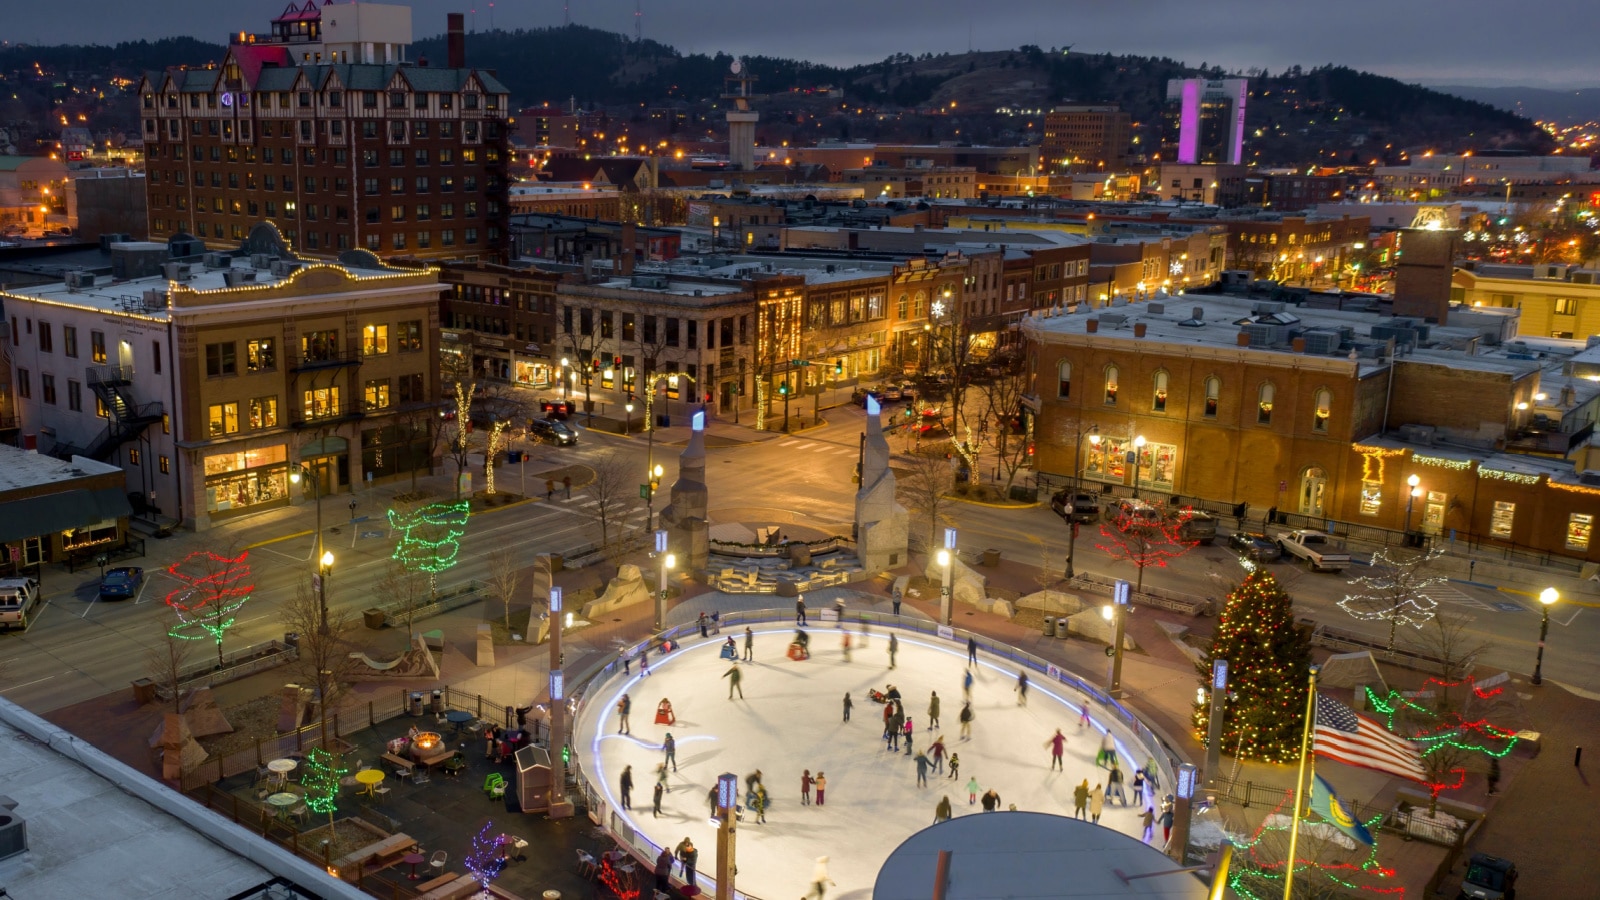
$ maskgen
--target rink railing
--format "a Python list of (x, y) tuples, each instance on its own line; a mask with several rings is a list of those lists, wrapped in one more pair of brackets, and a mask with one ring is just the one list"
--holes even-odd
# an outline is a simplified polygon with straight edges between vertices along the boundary
[[(894, 628), (950, 642), (951, 646), (965, 652), (968, 639), (974, 639), (980, 650), (992, 659), (1004, 659), (1045, 676), (1051, 682), (1068, 687), (1093, 700), (1102, 710), (1115, 716), (1136, 738), (1148, 759), (1156, 760), (1161, 780), (1156, 789), (1175, 784), (1174, 769), (1176, 758), (1166, 743), (1125, 706), (1091, 683), (1040, 657), (977, 633), (919, 618), (868, 611), (851, 611), (845, 621)], [(576, 753), (571, 770), (586, 803), (589, 818), (648, 867), (652, 867), (662, 848), (634, 830), (593, 785)], [(644, 640), (621, 649), (570, 675), (574, 710), (582, 706), (588, 689), (607, 683), (617, 672), (625, 655), (631, 661), (644, 644), (657, 647), (663, 642), (699, 636), (699, 624), (692, 622), (664, 630)], [(794, 622), (792, 609), (763, 609), (722, 614), (719, 629), (774, 622)], [(833, 609), (814, 610), (809, 618), (820, 628), (838, 622)], [(702, 873), (697, 876), (703, 892), (714, 893), (714, 880)], [(755, 900), (762, 899), (736, 889), (735, 896)], [(682, 882), (675, 863), (673, 881)]]

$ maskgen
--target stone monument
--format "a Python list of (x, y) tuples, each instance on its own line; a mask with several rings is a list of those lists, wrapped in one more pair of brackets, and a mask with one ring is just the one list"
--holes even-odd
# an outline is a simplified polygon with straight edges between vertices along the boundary
[(678, 477), (670, 489), (670, 503), (659, 515), (660, 526), (667, 531), (669, 550), (677, 556), (679, 570), (689, 572), (694, 577), (702, 577), (708, 564), (709, 534), (707, 518), (709, 497), (706, 482), (706, 456), (704, 435), (705, 413), (702, 408), (691, 416), (691, 436), (680, 458)]
[(889, 464), (891, 453), (881, 424), (881, 409), (877, 398), (869, 394), (866, 398), (866, 427), (863, 443), (859, 489), (855, 501), (856, 552), (864, 572), (873, 575), (904, 564), (908, 554), (908, 512), (897, 500), (895, 476)]

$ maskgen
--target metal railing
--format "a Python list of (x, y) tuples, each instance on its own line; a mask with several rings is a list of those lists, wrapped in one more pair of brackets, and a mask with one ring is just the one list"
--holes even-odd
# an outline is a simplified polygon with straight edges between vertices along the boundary
[[(1464, 835), (1471, 832), (1481, 820), (1481, 814), (1452, 806), (1450, 814), (1454, 819), (1466, 821), (1460, 828), (1452, 828), (1426, 815), (1426, 799), (1418, 797), (1416, 803), (1402, 802), (1386, 808), (1344, 798), (1340, 801), (1357, 821), (1365, 823), (1377, 820), (1375, 828), (1401, 835), (1408, 839), (1418, 839), (1449, 847), (1457, 847)], [(1220, 778), (1204, 790), (1217, 802), (1234, 803), (1245, 809), (1253, 806), (1269, 808), (1290, 807), (1293, 803), (1292, 791), (1288, 787)]]

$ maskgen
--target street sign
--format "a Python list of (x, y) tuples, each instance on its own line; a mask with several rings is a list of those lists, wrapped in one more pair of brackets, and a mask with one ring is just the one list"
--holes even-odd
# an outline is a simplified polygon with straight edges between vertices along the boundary
[(1113, 594), (1114, 602), (1119, 605), (1126, 605), (1130, 603), (1131, 597), (1131, 586), (1126, 580), (1115, 580)]
[(643, 483), (639, 485), (639, 495), (641, 499), (650, 499), (650, 485), (647, 483)]

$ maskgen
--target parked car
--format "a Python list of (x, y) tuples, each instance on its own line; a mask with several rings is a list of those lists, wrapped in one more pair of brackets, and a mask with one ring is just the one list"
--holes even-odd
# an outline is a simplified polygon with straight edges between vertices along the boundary
[(1130, 525), (1159, 525), (1162, 517), (1160, 510), (1140, 499), (1132, 498), (1121, 498), (1103, 508), (1104, 517), (1107, 521), (1117, 523), (1126, 521)]
[(887, 401), (897, 401), (903, 399), (903, 393), (902, 389), (899, 385), (891, 384), (884, 387), (882, 393), (882, 398)]
[(530, 438), (545, 443), (553, 444), (559, 446), (575, 446), (578, 442), (578, 437), (575, 431), (563, 421), (552, 419), (532, 419), (529, 424), (528, 433)]
[(1515, 900), (1515, 883), (1518, 876), (1516, 866), (1508, 860), (1475, 852), (1470, 858), (1466, 874), (1458, 894), (1458, 900)]
[(1054, 494), (1051, 499), (1051, 510), (1067, 521), (1082, 524), (1091, 524), (1098, 521), (1100, 513), (1098, 496), (1090, 493), (1074, 493), (1068, 488)]
[(1273, 537), (1281, 551), (1305, 560), (1309, 568), (1315, 571), (1337, 572), (1349, 567), (1351, 560), (1342, 543), (1321, 532), (1308, 529), (1298, 529), (1278, 533)]
[(908, 402), (917, 400), (917, 392), (915, 387), (911, 382), (903, 383), (899, 386), (902, 398)]
[(1229, 547), (1251, 560), (1261, 562), (1277, 560), (1283, 555), (1281, 549), (1263, 534), (1240, 531), (1232, 534), (1228, 540)]
[(26, 629), (34, 607), (38, 601), (39, 583), (36, 579), (28, 577), (0, 579), (0, 627), (8, 629), (14, 625)]
[(1217, 523), (1215, 518), (1205, 511), (1191, 508), (1178, 507), (1169, 509), (1168, 515), (1174, 518), (1183, 517), (1178, 532), (1179, 538), (1186, 541), (1194, 541), (1206, 545), (1212, 544), (1217, 534)]
[(99, 597), (104, 600), (136, 598), (143, 583), (144, 575), (141, 567), (118, 567), (107, 571), (101, 581), (99, 589)]
[(862, 386), (857, 388), (853, 391), (852, 400), (856, 405), (865, 407), (866, 403), (866, 398), (870, 395), (876, 397), (881, 405), (885, 399), (881, 388), (874, 386)]

